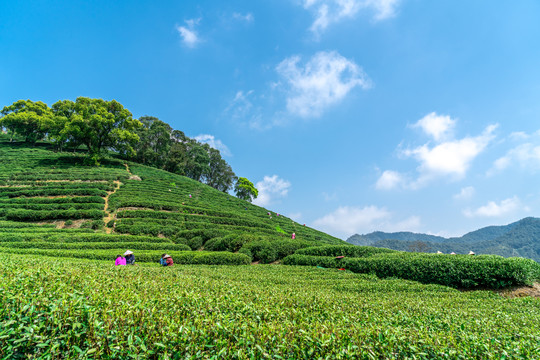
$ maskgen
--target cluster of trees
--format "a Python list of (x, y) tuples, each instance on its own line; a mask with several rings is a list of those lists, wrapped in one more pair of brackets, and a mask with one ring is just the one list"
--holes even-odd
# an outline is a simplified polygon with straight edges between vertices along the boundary
[(117, 101), (109, 101), (80, 97), (76, 101), (62, 100), (55, 103), (50, 108), (42, 101), (20, 100), (2, 109), (0, 120), (0, 129), (6, 129), (12, 140), (14, 136), (22, 136), (28, 144), (47, 139), (60, 151), (82, 147), (87, 148), (90, 161), (97, 164), (109, 151), (113, 151), (128, 159), (192, 178), (224, 192), (234, 189), (239, 198), (250, 201), (258, 196), (257, 190), (249, 180), (237, 177), (230, 166), (222, 157), (218, 150), (188, 137), (181, 131), (175, 130), (168, 124), (154, 117), (144, 116), (138, 119), (133, 119), (132, 114)]

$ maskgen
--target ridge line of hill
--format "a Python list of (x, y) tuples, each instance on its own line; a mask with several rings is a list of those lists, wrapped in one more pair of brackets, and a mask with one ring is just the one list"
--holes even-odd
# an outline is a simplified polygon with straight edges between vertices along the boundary
[(441, 251), (445, 253), (453, 252), (464, 254), (472, 251), (478, 254), (489, 254), (500, 255), (505, 257), (518, 256), (530, 258), (536, 261), (540, 261), (540, 218), (528, 217), (509, 224), (500, 226), (489, 226), (467, 233), (460, 237), (445, 238), (440, 236), (409, 232), (402, 232), (388, 233), (379, 231), (361, 235), (356, 234), (348, 238), (347, 242), (356, 245), (383, 247), (397, 250), (419, 252), (434, 252)]

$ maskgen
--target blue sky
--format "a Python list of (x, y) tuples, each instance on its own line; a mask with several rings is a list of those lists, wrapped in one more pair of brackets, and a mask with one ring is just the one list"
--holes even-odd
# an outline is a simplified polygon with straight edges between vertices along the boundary
[(41, 100), (47, 103), (84, 96), (118, 100), (136, 116), (151, 115), (221, 150), (237, 174), (253, 181), (262, 193), (255, 203), (342, 238), (375, 230), (424, 232), (446, 236), (460, 235), (486, 225), (510, 223), (526, 216), (540, 216), (540, 121), (540, 4), (536, 1), (500, 2), (474, 1), (366, 0), (164, 1), (0, 1), (0, 104), (7, 105), (19, 99)]

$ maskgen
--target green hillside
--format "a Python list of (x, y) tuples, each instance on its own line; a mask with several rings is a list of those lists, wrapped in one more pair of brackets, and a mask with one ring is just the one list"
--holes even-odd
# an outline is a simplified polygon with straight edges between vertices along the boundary
[[(0, 252), (114, 260), (115, 256), (129, 249), (135, 252), (137, 261), (157, 261), (164, 252), (171, 254), (177, 263), (223, 263), (238, 264), (253, 261), (272, 262), (293, 253), (298, 248), (322, 244), (343, 244), (341, 240), (297, 223), (288, 218), (259, 207), (186, 177), (131, 162), (113, 158), (102, 161), (100, 166), (85, 166), (85, 154), (76, 152), (56, 152), (47, 144), (29, 145), (22, 143), (12, 143), (0, 138)], [(296, 233), (296, 240), (291, 239), (292, 232)]]

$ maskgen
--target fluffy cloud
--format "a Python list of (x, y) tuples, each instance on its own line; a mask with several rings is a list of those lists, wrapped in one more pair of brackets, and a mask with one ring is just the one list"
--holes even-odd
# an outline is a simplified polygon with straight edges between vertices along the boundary
[(426, 144), (413, 149), (407, 149), (402, 152), (403, 156), (415, 158), (420, 164), (418, 168), (420, 175), (418, 179), (411, 187), (419, 187), (423, 185), (434, 178), (442, 176), (450, 176), (456, 179), (460, 179), (464, 177), (472, 162), (487, 146), (495, 137), (493, 133), (497, 126), (495, 125), (489, 125), (480, 136), (472, 137), (466, 137), (462, 139), (443, 142), (434, 145)]
[(326, 108), (339, 102), (355, 87), (368, 88), (370, 83), (367, 77), (359, 66), (336, 52), (317, 52), (304, 66), (300, 65), (300, 56), (295, 56), (287, 58), (278, 65), (276, 70), (288, 86), (287, 110), (292, 114), (304, 117), (319, 116)]
[(493, 201), (488, 202), (487, 204), (478, 208), (474, 210), (466, 209), (462, 212), (465, 216), (470, 218), (475, 217), (499, 217), (515, 211), (521, 207), (521, 203), (518, 197), (514, 196), (514, 197), (503, 200), (498, 204)]
[(200, 134), (202, 135), (195, 136), (194, 139), (201, 143), (205, 143), (207, 144), (211, 147), (220, 151), (220, 153), (224, 156), (233, 156), (228, 148), (221, 140), (217, 139), (216, 139), (214, 135), (206, 134)]
[(195, 26), (200, 22), (200, 18), (198, 19), (185, 20), (186, 26), (175, 26), (182, 39), (183, 43), (187, 46), (192, 48), (196, 46), (200, 41), (198, 34), (195, 29)]
[(257, 205), (263, 207), (273, 202), (276, 198), (280, 198), (286, 196), (288, 192), (291, 185), (290, 182), (280, 178), (276, 175), (271, 176), (264, 176), (263, 181), (257, 182), (255, 186), (259, 192), (257, 198), (252, 202)]
[(368, 233), (374, 231), (414, 231), (419, 229), (421, 223), (420, 218), (416, 216), (412, 216), (401, 221), (393, 221), (393, 216), (387, 209), (374, 206), (366, 206), (362, 208), (356, 207), (343, 206), (328, 214), (314, 221), (313, 226), (339, 237), (346, 238), (357, 233)]
[(390, 190), (395, 188), (399, 186), (404, 183), (404, 177), (399, 173), (391, 170), (387, 170), (382, 173), (376, 184), (376, 189), (383, 190)]
[(304, 0), (304, 8), (313, 12), (315, 17), (314, 22), (309, 29), (317, 36), (325, 30), (330, 24), (337, 23), (345, 19), (354, 17), (361, 9), (369, 9), (373, 11), (375, 20), (381, 20), (389, 18), (395, 15), (396, 8), (400, 0)]
[(469, 186), (461, 189), (461, 191), (453, 196), (454, 199), (459, 200), (467, 200), (471, 198), (475, 193), (475, 188), (471, 186)]
[(416, 180), (412, 181), (405, 180), (408, 176), (389, 170), (384, 171), (376, 184), (376, 189), (387, 190), (400, 186), (404, 188), (417, 189), (425, 185), (436, 178), (445, 177), (453, 179), (463, 179), (476, 157), (485, 150), (495, 137), (494, 132), (498, 125), (490, 125), (479, 135), (474, 137), (470, 136), (460, 139), (454, 139), (453, 132), (456, 121), (445, 115), (438, 115), (434, 112), (427, 115), (411, 126), (420, 128), (428, 135), (434, 139), (423, 145), (411, 148), (400, 149), (399, 153), (402, 157), (415, 159), (418, 163)]
[(448, 137), (451, 133), (455, 125), (456, 121), (450, 118), (450, 116), (444, 115), (437, 115), (434, 111), (421, 119), (416, 123), (411, 126), (420, 128), (428, 135), (433, 137), (435, 141), (439, 141), (444, 138)]

